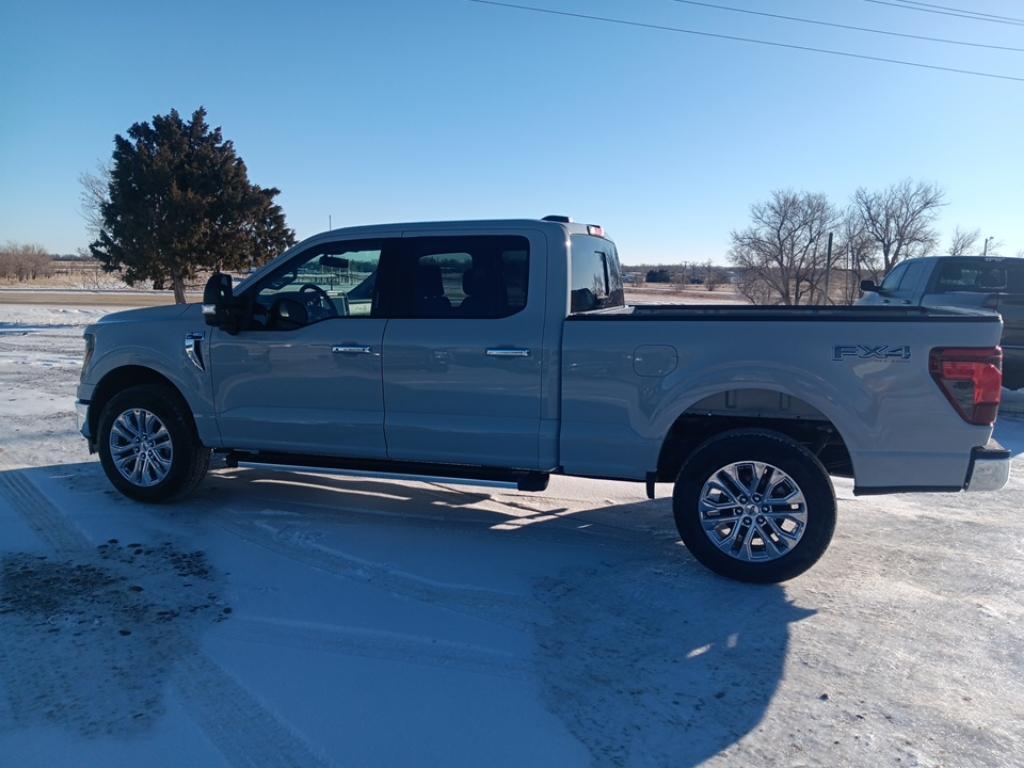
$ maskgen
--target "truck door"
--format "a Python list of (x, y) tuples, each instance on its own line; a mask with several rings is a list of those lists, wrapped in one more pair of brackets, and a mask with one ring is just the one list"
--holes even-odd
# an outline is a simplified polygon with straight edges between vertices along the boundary
[(234, 336), (216, 328), (211, 336), (211, 357), (216, 414), (224, 446), (232, 448), (385, 459), (382, 369), (382, 344), (386, 321), (380, 311), (377, 278), (380, 261), (398, 248), (400, 237), (389, 240), (326, 242), (310, 246), (242, 294), (250, 308), (244, 328)]
[(541, 414), (546, 255), (543, 232), (484, 235), (406, 232), (397, 268), (389, 274), (398, 306), (388, 310), (389, 319), (384, 338), (384, 388), (385, 430), (389, 459), (531, 469), (538, 469)]

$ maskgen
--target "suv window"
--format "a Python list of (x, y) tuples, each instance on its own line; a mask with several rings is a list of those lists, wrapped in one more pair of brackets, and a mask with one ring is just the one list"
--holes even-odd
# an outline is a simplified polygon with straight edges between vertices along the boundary
[(598, 309), (624, 306), (624, 294), (620, 268), (615, 246), (610, 240), (588, 235), (572, 235), (571, 240), (571, 312), (583, 312)]
[(527, 302), (529, 266), (529, 240), (521, 236), (411, 237), (396, 274), (397, 290), (402, 296), (398, 316), (417, 318), (495, 319), (510, 316), (522, 310)]
[(355, 241), (314, 245), (265, 278), (253, 289), (251, 328), (266, 330), (290, 330), (328, 319), (348, 317), (375, 317), (380, 315), (377, 306), (377, 275), (384, 242)]

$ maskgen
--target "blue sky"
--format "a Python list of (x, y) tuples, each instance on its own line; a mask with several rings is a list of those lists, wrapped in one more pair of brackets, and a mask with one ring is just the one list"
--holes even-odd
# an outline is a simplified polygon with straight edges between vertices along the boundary
[[(725, 259), (729, 230), (746, 223), (749, 205), (776, 188), (813, 189), (844, 203), (858, 186), (879, 187), (907, 177), (936, 181), (949, 193), (939, 226), (946, 236), (958, 224), (1004, 240), (1007, 256), (1024, 248), (1024, 82), (1000, 81), (483, 6), (461, 0), (293, 2), (63, 3), (3, 0), (0, 14), (0, 240), (35, 241), (56, 252), (69, 252), (88, 242), (78, 203), (78, 175), (109, 156), (114, 134), (173, 106), (186, 113), (202, 103), (245, 159), (254, 182), (283, 189), (279, 200), (301, 238), (333, 226), (389, 221), (569, 214), (578, 220), (601, 223), (617, 241), (625, 262)], [(1024, 77), (1024, 53), (988, 51), (820, 28), (688, 6), (667, 0), (520, 0), (527, 4)], [(726, 5), (927, 35), (1024, 47), (1024, 27), (907, 11), (863, 0), (710, 0)], [(1021, 0), (933, 0), (940, 4), (1024, 18)]]

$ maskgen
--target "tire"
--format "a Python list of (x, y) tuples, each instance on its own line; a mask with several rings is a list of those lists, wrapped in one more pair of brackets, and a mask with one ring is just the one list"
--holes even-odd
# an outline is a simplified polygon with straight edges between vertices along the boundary
[(741, 582), (774, 583), (788, 580), (806, 571), (824, 554), (832, 538), (836, 520), (835, 494), (827, 471), (814, 454), (783, 434), (768, 431), (736, 430), (720, 434), (698, 447), (683, 465), (674, 487), (673, 508), (677, 527), (684, 544), (699, 562), (718, 574)]
[[(112, 397), (102, 410), (98, 422), (97, 442), (101, 463), (109, 480), (124, 495), (138, 501), (153, 503), (174, 501), (191, 493), (203, 479), (209, 467), (211, 451), (199, 443), (191, 413), (177, 392), (166, 386), (156, 385), (140, 385), (125, 390)], [(151, 459), (136, 463), (132, 457), (138, 452), (131, 436), (140, 434), (148, 428), (154, 433), (142, 449)], [(132, 476), (128, 477), (118, 467), (114, 453)], [(139, 430), (140, 424), (149, 425)]]

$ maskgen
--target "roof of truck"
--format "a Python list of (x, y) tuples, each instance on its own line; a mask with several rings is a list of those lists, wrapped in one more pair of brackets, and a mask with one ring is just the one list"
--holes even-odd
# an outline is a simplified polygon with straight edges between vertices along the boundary
[(507, 229), (545, 227), (560, 227), (572, 234), (588, 234), (588, 228), (600, 226), (590, 223), (582, 223), (573, 221), (567, 217), (551, 217), (543, 218), (481, 219), (383, 223), (331, 229), (312, 236), (317, 237), (328, 234), (348, 237), (373, 233), (403, 231), (426, 231)]

